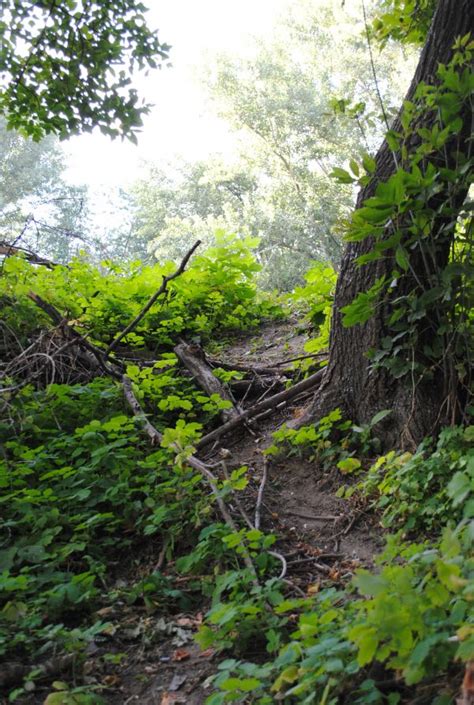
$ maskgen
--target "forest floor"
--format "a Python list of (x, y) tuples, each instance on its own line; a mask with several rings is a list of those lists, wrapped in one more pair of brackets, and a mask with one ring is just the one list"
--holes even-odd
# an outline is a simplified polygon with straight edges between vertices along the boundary
[[(245, 464), (249, 469), (250, 481), (240, 499), (249, 516), (253, 515), (265, 465), (268, 473), (261, 510), (261, 528), (278, 536), (275, 548), (287, 560), (285, 579), (294, 595), (305, 595), (330, 585), (341, 586), (350, 578), (357, 567), (372, 565), (374, 555), (381, 550), (382, 536), (376, 518), (365, 513), (354, 501), (338, 498), (335, 491), (348, 480), (335, 468), (323, 473), (313, 462), (298, 457), (280, 458), (264, 461), (263, 450), (272, 444), (272, 433), (284, 423), (298, 416), (308, 401), (307, 397), (273, 414), (258, 424), (222, 438), (218, 446), (205, 455), (205, 462), (216, 462), (224, 457), (228, 472)], [(121, 665), (105, 664), (100, 657), (103, 650), (100, 643), (92, 646), (89, 660), (85, 664), (86, 681), (105, 686), (104, 696), (109, 703), (124, 705), (135, 703), (142, 705), (203, 704), (211, 692), (210, 680), (223, 656), (211, 650), (201, 651), (193, 638), (209, 605), (203, 604), (197, 612), (164, 617), (157, 612), (151, 615), (143, 608), (118, 604), (99, 616), (113, 623), (107, 641), (107, 652), (116, 651)], [(295, 320), (264, 324), (257, 334), (239, 338), (221, 349), (218, 356), (230, 363), (267, 366), (304, 354), (305, 332), (295, 328)], [(148, 552), (140, 560), (140, 571), (146, 574), (158, 557)], [(138, 577), (135, 569), (131, 579)]]

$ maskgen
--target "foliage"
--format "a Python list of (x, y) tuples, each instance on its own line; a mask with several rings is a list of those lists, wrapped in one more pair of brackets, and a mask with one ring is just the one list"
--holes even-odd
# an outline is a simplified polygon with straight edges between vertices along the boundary
[[(374, 506), (382, 511), (384, 526), (398, 528), (412, 535), (429, 535), (450, 523), (474, 518), (474, 438), (472, 425), (465, 428), (447, 428), (442, 431), (434, 447), (432, 439), (426, 439), (414, 454), (390, 452), (378, 458), (356, 489), (373, 498)], [(356, 488), (351, 487), (346, 494), (353, 494)]]
[(296, 287), (289, 298), (292, 304), (306, 313), (305, 317), (318, 332), (317, 338), (311, 338), (306, 344), (304, 349), (308, 353), (318, 353), (328, 348), (332, 307), (337, 276), (333, 268), (326, 263), (320, 262), (311, 263), (304, 277), (306, 284), (300, 287)]
[[(368, 352), (374, 365), (388, 369), (392, 376), (399, 378), (409, 374), (415, 382), (436, 378), (436, 373), (443, 374), (447, 394), (455, 398), (459, 387), (468, 392), (471, 371), (466, 364), (472, 344), (473, 271), (472, 266), (472, 222), (468, 217), (470, 206), (466, 203), (457, 223), (460, 202), (464, 200), (469, 188), (472, 158), (462, 150), (463, 133), (470, 128), (461, 117), (462, 108), (472, 100), (472, 72), (470, 68), (474, 46), (467, 35), (457, 40), (450, 65), (438, 68), (439, 85), (419, 84), (413, 102), (405, 101), (400, 132), (388, 131), (386, 138), (398, 165), (395, 172), (387, 181), (378, 183), (374, 193), (352, 216), (346, 238), (350, 242), (368, 242), (365, 251), (357, 260), (359, 266), (393, 257), (393, 270), (375, 280), (371, 288), (358, 294), (351, 304), (342, 309), (344, 326), (366, 323), (376, 312), (384, 311), (386, 333), (378, 349), (373, 348)], [(362, 185), (367, 184), (372, 177), (370, 166), (365, 164), (368, 174), (355, 163), (352, 177), (347, 172), (336, 174), (340, 179), (350, 178)], [(452, 371), (446, 373), (447, 360)]]
[[(3, 264), (4, 276), (0, 283), (0, 293), (15, 302), (3, 312), (5, 321), (23, 341), (45, 321), (45, 316), (27, 296), (31, 288), (88, 331), (92, 339), (107, 343), (136, 316), (158, 287), (163, 275), (169, 274), (176, 268), (172, 262), (143, 267), (138, 263), (123, 267), (108, 262), (100, 269), (76, 259), (67, 267), (43, 268), (35, 269), (20, 259), (10, 258)], [(250, 240), (239, 240), (222, 234), (215, 247), (194, 258), (190, 268), (170, 284), (165, 306), (160, 300), (123, 343), (140, 348), (147, 348), (162, 352), (169, 351), (179, 335), (200, 336), (204, 341), (217, 331), (250, 328), (266, 315), (282, 315), (281, 308), (268, 297), (259, 295), (252, 276), (260, 269), (249, 248), (255, 243)]]
[[(219, 705), (232, 701), (268, 705), (277, 699), (303, 705), (344, 702), (345, 693), (350, 693), (352, 702), (364, 705), (400, 702), (400, 677), (408, 687), (424, 680), (424, 690), (440, 697), (432, 703), (452, 703), (450, 689), (439, 695), (439, 679), (455, 660), (470, 661), (474, 652), (474, 626), (472, 613), (474, 557), (473, 551), (474, 539), (472, 521), (463, 520), (454, 528), (444, 528), (441, 537), (432, 542), (417, 544), (403, 542), (399, 535), (388, 536), (386, 551), (377, 559), (378, 567), (376, 571), (358, 570), (352, 584), (342, 590), (310, 588), (306, 598), (292, 600), (281, 598), (270, 604), (271, 613), (256, 618), (271, 626), (266, 633), (266, 648), (273, 658), (265, 663), (233, 659), (221, 662), (215, 684), (220, 690), (208, 699), (208, 705)], [(225, 609), (236, 617), (236, 606), (228, 603)], [(384, 684), (381, 688), (371, 673), (377, 673)], [(205, 628), (206, 643), (209, 643), (210, 628)], [(390, 673), (398, 674), (391, 688)], [(431, 689), (429, 682), (434, 676), (438, 681)], [(383, 664), (383, 671), (372, 668), (377, 664)], [(238, 631), (240, 625), (233, 623), (233, 629)]]
[(169, 47), (160, 43), (155, 32), (148, 29), (144, 13), (146, 7), (136, 0), (102, 1), (84, 3), (26, 0), (20, 3), (9, 0), (2, 5), (0, 68), (3, 86), (0, 95), (0, 113), (6, 117), (8, 127), (20, 130), (37, 141), (47, 134), (54, 133), (63, 138), (80, 131), (90, 131), (97, 125), (104, 134), (112, 136), (125, 135), (136, 142), (135, 134), (150, 106), (140, 105), (136, 89), (130, 88), (132, 71), (154, 66), (168, 57)]
[[(281, 309), (267, 297), (258, 297), (253, 277), (258, 268), (246, 243), (222, 237), (219, 246), (195, 258), (186, 272), (170, 283), (167, 302), (158, 303), (125, 343), (131, 355), (152, 354), (154, 363), (148, 366), (128, 365), (126, 371), (137, 397), (150, 413), (151, 421), (164, 432), (162, 447), (154, 450), (141, 437), (139, 421), (128, 416), (121, 387), (113, 379), (99, 378), (79, 384), (45, 383), (49, 377), (23, 386), (21, 380), (3, 380), (3, 408), (0, 430), (3, 454), (0, 466), (1, 527), (5, 534), (0, 553), (1, 588), (0, 653), (14, 655), (26, 661), (61, 650), (83, 655), (87, 643), (110, 628), (97, 612), (122, 596), (132, 603), (141, 600), (149, 610), (186, 608), (193, 600), (157, 571), (119, 591), (114, 585), (123, 556), (132, 555), (151, 538), (169, 557), (182, 555), (184, 571), (188, 551), (207, 551), (195, 535), (210, 523), (213, 507), (201, 477), (187, 467), (186, 460), (201, 432), (230, 403), (215, 395), (208, 397), (177, 369), (177, 358), (171, 350), (179, 334), (222, 335), (223, 331), (252, 326), (264, 315), (281, 315)], [(2, 295), (5, 304), (1, 321), (5, 339), (20, 353), (51, 323), (26, 294), (32, 289), (54, 305), (80, 330), (87, 330), (91, 339), (105, 344), (140, 311), (172, 264), (126, 270), (110, 264), (101, 271), (77, 260), (66, 267), (36, 268), (22, 259), (11, 257), (3, 262)], [(238, 534), (232, 541), (218, 524), (214, 532), (207, 528), (206, 541), (222, 545), (222, 571), (229, 562), (236, 568), (241, 544), (249, 543), (251, 551), (268, 544), (254, 536)], [(246, 468), (234, 471), (218, 488), (224, 494), (244, 488)], [(49, 379), (55, 379), (54, 365)], [(71, 694), (78, 701), (81, 692)]]
[(78, 242), (82, 246), (84, 235), (84, 221), (87, 211), (87, 191), (85, 187), (75, 187), (66, 183), (63, 176), (65, 167), (64, 157), (54, 137), (49, 136), (37, 144), (15, 132), (6, 130), (5, 121), (0, 118), (0, 152), (2, 156), (0, 191), (0, 240), (32, 249), (56, 261), (66, 262), (70, 260)]
[(371, 419), (370, 423), (362, 427), (355, 425), (349, 420), (343, 420), (340, 409), (336, 409), (316, 423), (294, 429), (284, 425), (277, 431), (273, 433), (273, 440), (277, 442), (269, 446), (265, 452), (269, 455), (278, 455), (284, 452), (288, 455), (298, 454), (307, 456), (310, 461), (314, 461), (324, 467), (330, 467), (337, 461), (337, 465), (342, 473), (349, 473), (362, 467), (362, 462), (355, 456), (356, 453), (363, 458), (375, 451), (380, 449), (380, 440), (375, 436), (374, 428), (390, 414), (390, 410), (381, 410)]
[[(358, 604), (359, 617), (347, 636), (358, 645), (358, 664), (363, 666), (375, 659), (380, 662), (386, 662), (388, 667), (401, 671), (407, 684), (417, 683), (424, 677), (446, 669), (452, 658), (471, 659), (474, 652), (474, 625), (472, 619), (472, 580), (474, 565), (472, 525), (462, 523), (455, 530), (445, 529), (440, 543), (434, 546), (400, 545), (396, 539), (389, 542), (387, 550), (380, 562), (383, 567), (376, 576), (364, 570), (359, 572), (354, 582), (359, 591), (369, 598)], [(399, 557), (408, 561), (402, 565), (396, 563)]]
[(389, 38), (408, 43), (423, 44), (430, 25), (436, 4), (435, 0), (382, 0), (381, 8), (373, 22), (373, 29), (376, 37), (383, 46)]

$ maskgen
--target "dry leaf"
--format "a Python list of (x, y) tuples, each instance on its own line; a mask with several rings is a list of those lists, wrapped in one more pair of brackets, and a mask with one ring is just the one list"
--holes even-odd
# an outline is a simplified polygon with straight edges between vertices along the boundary
[(172, 657), (172, 661), (176, 662), (177, 661), (182, 661), (187, 659), (190, 658), (191, 654), (185, 649), (177, 649), (173, 652)]

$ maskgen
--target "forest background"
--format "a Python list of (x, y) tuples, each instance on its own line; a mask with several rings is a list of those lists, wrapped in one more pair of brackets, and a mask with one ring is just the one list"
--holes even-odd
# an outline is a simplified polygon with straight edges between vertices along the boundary
[[(145, 142), (148, 158), (137, 168), (136, 148), (115, 142), (106, 148), (98, 135), (74, 138), (72, 148), (62, 146), (52, 136), (36, 145), (2, 129), (3, 170), (1, 208), (3, 239), (32, 248), (55, 261), (64, 262), (82, 251), (95, 261), (110, 258), (123, 261), (179, 258), (186, 250), (190, 232), (210, 245), (217, 230), (259, 238), (257, 256), (263, 267), (261, 285), (288, 291), (300, 282), (312, 259), (324, 259), (337, 267), (342, 251), (341, 219), (348, 216), (356, 194), (351, 184), (340, 184), (329, 178), (332, 169), (377, 148), (385, 128), (383, 112), (390, 118), (398, 108), (412, 74), (416, 51), (393, 43), (382, 52), (366, 42), (363, 16), (357, 3), (302, 1), (263, 7), (260, 36), (241, 36), (241, 48), (229, 50), (202, 48), (201, 56), (195, 57), (196, 39), (191, 46), (193, 66), (177, 40), (178, 71), (164, 65), (157, 80), (141, 78), (145, 92), (148, 79), (155, 89), (151, 99), (158, 104), (151, 115), (145, 118), (145, 131), (139, 140)], [(204, 39), (212, 33), (230, 35), (229, 21), (210, 4), (196, 20), (212, 27), (204, 32)], [(91, 183), (80, 183), (90, 163)], [(367, 5), (368, 23), (377, 6)], [(96, 170), (110, 183), (97, 183)], [(153, 160), (153, 144), (163, 156)], [(190, 93), (190, 112), (186, 113), (186, 94)], [(249, 7), (240, 24), (252, 16)], [(161, 128), (169, 132), (149, 138)], [(137, 174), (131, 184), (129, 173)], [(97, 162), (111, 160), (111, 166)]]

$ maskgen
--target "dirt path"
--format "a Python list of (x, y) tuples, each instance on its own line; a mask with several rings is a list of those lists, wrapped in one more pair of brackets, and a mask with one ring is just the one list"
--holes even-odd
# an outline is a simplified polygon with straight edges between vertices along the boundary
[[(313, 462), (293, 457), (269, 460), (266, 465), (268, 475), (261, 507), (261, 529), (279, 536), (274, 549), (284, 556), (287, 564), (285, 579), (296, 594), (306, 594), (311, 586), (344, 585), (358, 566), (371, 564), (380, 547), (380, 528), (353, 502), (336, 497), (336, 491), (344, 479), (335, 467), (324, 472)], [(165, 617), (162, 610), (150, 613), (143, 604), (128, 605), (119, 601), (113, 606), (98, 612), (97, 618), (111, 623), (110, 630), (89, 645), (89, 657), (84, 666), (84, 682), (95, 689), (99, 683), (104, 687), (104, 701), (111, 705), (171, 705), (175, 704), (202, 705), (211, 693), (210, 680), (221, 658), (211, 650), (201, 652), (193, 638), (203, 619), (203, 613), (194, 611)], [(253, 517), (264, 470), (263, 450), (273, 443), (272, 435), (282, 424), (298, 415), (310, 399), (306, 396), (257, 423), (223, 437), (217, 447), (209, 450), (203, 459), (210, 462), (223, 461), (229, 471), (246, 464), (249, 469), (249, 485), (242, 494), (241, 500), (249, 516)], [(307, 336), (304, 330), (295, 329), (296, 321), (265, 324), (257, 334), (237, 339), (217, 355), (228, 363), (253, 366), (272, 366), (303, 354)], [(133, 578), (148, 576), (153, 572), (157, 559), (151, 544), (142, 557), (137, 555)], [(39, 692), (16, 702), (34, 705), (46, 702)]]
[[(342, 584), (349, 579), (357, 567), (370, 565), (381, 546), (380, 530), (371, 518), (349, 501), (337, 497), (336, 492), (343, 479), (336, 467), (324, 473), (313, 463), (297, 458), (269, 461), (261, 518), (263, 530), (274, 532), (279, 538), (276, 547), (287, 559), (287, 579), (300, 593), (315, 584)], [(161, 643), (157, 665), (147, 656), (148, 665), (140, 667), (142, 682), (135, 666), (122, 684), (129, 697), (113, 702), (165, 705), (180, 703), (202, 705), (210, 693), (209, 678), (215, 671), (218, 660), (211, 651), (203, 653), (189, 640), (183, 648), (184, 659), (177, 660), (169, 640)], [(263, 450), (272, 444), (272, 433), (284, 423), (298, 414), (304, 402), (300, 401), (248, 430), (222, 438), (219, 447), (207, 454), (206, 461), (216, 461), (224, 457), (229, 471), (246, 464), (249, 468), (251, 481), (241, 500), (252, 517), (263, 471)], [(255, 335), (240, 339), (223, 351), (222, 355), (228, 363), (269, 366), (303, 354), (307, 336), (301, 331), (295, 336), (295, 321), (267, 324)], [(192, 639), (194, 617), (189, 618), (189, 638)]]

